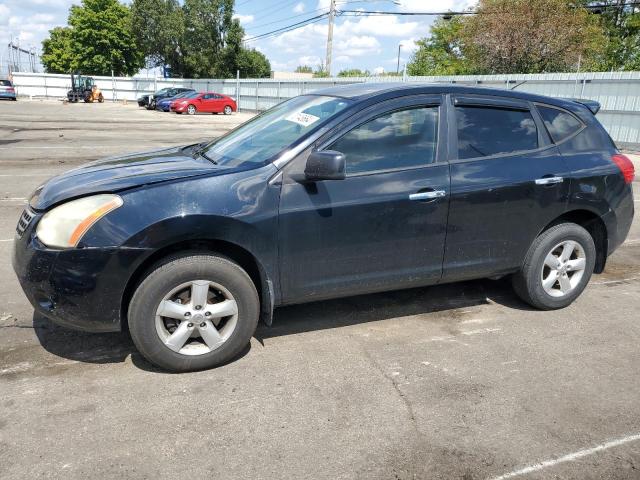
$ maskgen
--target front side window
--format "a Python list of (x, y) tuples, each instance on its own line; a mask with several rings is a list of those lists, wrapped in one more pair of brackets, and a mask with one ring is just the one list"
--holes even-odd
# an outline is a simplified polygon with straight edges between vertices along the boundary
[(558, 143), (572, 135), (582, 128), (583, 124), (575, 117), (569, 113), (555, 108), (538, 106), (538, 110), (549, 133), (555, 143)]
[(229, 166), (238, 166), (248, 163), (261, 163), (270, 159), (331, 119), (353, 102), (347, 99), (327, 96), (305, 95), (290, 99), (281, 103), (261, 114), (205, 147), (202, 151), (206, 156), (217, 164)]
[(436, 157), (438, 122), (438, 107), (414, 107), (385, 114), (375, 118), (355, 128), (332, 144), (328, 149), (339, 151), (345, 155), (347, 174), (356, 174), (383, 170), (409, 168), (421, 166), (434, 162)]
[(501, 108), (470, 106), (455, 107), (456, 114), (458, 137), (458, 158), (462, 159), (520, 152), (539, 148), (537, 127), (531, 113), (526, 110), (517, 110)]

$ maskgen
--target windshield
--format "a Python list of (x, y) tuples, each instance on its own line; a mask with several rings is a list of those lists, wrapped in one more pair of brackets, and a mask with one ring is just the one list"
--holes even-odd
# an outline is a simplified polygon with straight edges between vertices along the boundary
[(279, 104), (205, 147), (202, 151), (206, 156), (217, 164), (236, 167), (249, 163), (261, 163), (268, 160), (292, 144), (336, 115), (352, 102), (347, 99), (324, 96), (308, 96), (296, 97)]

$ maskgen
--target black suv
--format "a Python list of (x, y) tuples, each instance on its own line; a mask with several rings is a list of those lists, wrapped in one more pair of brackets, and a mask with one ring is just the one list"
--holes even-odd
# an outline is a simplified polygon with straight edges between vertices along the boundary
[(626, 238), (635, 211), (632, 195), (633, 165), (617, 148), (595, 117), (596, 102), (557, 99), (510, 91), (447, 85), (363, 84), (332, 88), (288, 100), (212, 142), (102, 160), (51, 179), (35, 191), (18, 224), (12, 264), (34, 309), (60, 324), (89, 331), (118, 331), (127, 323), (134, 342), (144, 356), (161, 367), (177, 371), (207, 368), (229, 361), (245, 347), (261, 318), (270, 325), (274, 306), (485, 277), (511, 276), (518, 296), (539, 309), (565, 308), (581, 294), (592, 274), (602, 272), (608, 257)]
[(156, 109), (157, 102), (165, 98), (170, 98), (181, 93), (190, 92), (195, 92), (194, 88), (172, 87), (168, 87), (157, 91), (153, 94), (149, 95), (143, 95), (137, 99), (138, 106), (142, 107), (146, 107), (148, 110), (152, 110)]

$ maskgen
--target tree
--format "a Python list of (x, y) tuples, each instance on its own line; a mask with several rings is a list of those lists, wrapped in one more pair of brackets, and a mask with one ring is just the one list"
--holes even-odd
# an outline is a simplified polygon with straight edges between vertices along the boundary
[(43, 41), (43, 45), (41, 59), (43, 65), (47, 73), (70, 73), (75, 67), (74, 62), (75, 58), (72, 54), (71, 39), (71, 29), (68, 27), (56, 27), (49, 32), (49, 37)]
[[(226, 77), (230, 76), (229, 68), (224, 68), (223, 53), (226, 44), (225, 40), (228, 32), (232, 27), (238, 29), (234, 26), (233, 15), (233, 0), (185, 0), (183, 7), (186, 28), (185, 35), (184, 59), (185, 67), (185, 75), (194, 78), (205, 78)], [(239, 41), (237, 46), (230, 47), (238, 51), (240, 47)], [(231, 40), (238, 40), (235, 34)]]
[(83, 0), (80, 6), (75, 5), (71, 7), (68, 20), (69, 27), (52, 29), (50, 38), (43, 40), (43, 50), (47, 54), (43, 61), (47, 71), (69, 72), (71, 70), (77, 70), (83, 73), (98, 75), (110, 75), (112, 70), (117, 75), (132, 75), (142, 67), (144, 59), (137, 47), (132, 33), (130, 8), (114, 0)]
[(363, 71), (359, 69), (355, 68), (353, 69), (348, 69), (342, 70), (338, 73), (337, 77), (363, 77), (370, 76), (370, 72), (367, 70)]
[(435, 21), (431, 29), (430, 36), (417, 41), (418, 48), (407, 65), (407, 74), (412, 75), (456, 75), (473, 73), (474, 68), (465, 56), (465, 47), (462, 35), (464, 27), (464, 19), (460, 16), (454, 16), (447, 20), (442, 17)]
[(133, 0), (131, 5), (132, 19), (132, 28), (138, 48), (146, 57), (148, 65), (153, 67), (169, 65), (175, 75), (181, 75), (183, 70), (181, 51), (183, 47), (185, 26), (182, 8), (177, 0)]
[(295, 71), (297, 73), (313, 73), (313, 70), (311, 66), (303, 65), (305, 66), (298, 66)]
[(597, 13), (600, 18), (606, 40), (606, 44), (597, 61), (597, 69), (608, 71), (612, 69), (619, 70), (640, 70), (640, 10), (635, 6), (619, 0), (601, 0), (597, 1), (583, 0), (583, 5), (593, 7), (591, 11)]
[(265, 55), (254, 49), (250, 49), (242, 48), (237, 58), (237, 68), (240, 72), (240, 76), (243, 78), (268, 78), (271, 74), (271, 66), (269, 61)]
[(597, 17), (573, 2), (565, 0), (480, 0), (476, 10), (478, 14), (464, 18), (461, 36), (464, 56), (479, 73), (535, 73), (573, 70), (581, 58), (583, 65), (593, 64), (606, 42)]

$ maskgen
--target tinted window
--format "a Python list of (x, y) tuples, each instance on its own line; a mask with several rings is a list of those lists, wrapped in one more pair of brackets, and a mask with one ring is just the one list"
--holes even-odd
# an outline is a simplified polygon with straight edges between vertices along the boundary
[(458, 136), (458, 155), (460, 159), (495, 155), (521, 151), (532, 150), (538, 148), (538, 137), (536, 125), (530, 111), (502, 109), (487, 107), (465, 106), (456, 108)]
[(8, 86), (8, 87), (12, 86), (10, 81), (8, 80), (0, 80), (0, 86)]
[(380, 116), (352, 130), (335, 142), (329, 149), (340, 151), (346, 155), (347, 174), (359, 173), (390, 169), (414, 167), (434, 162), (436, 153), (438, 118), (438, 107), (423, 107), (402, 110)]
[(568, 137), (582, 128), (583, 124), (574, 116), (567, 112), (553, 108), (538, 106), (538, 110), (543, 119), (545, 126), (547, 129), (554, 142), (558, 143)]

